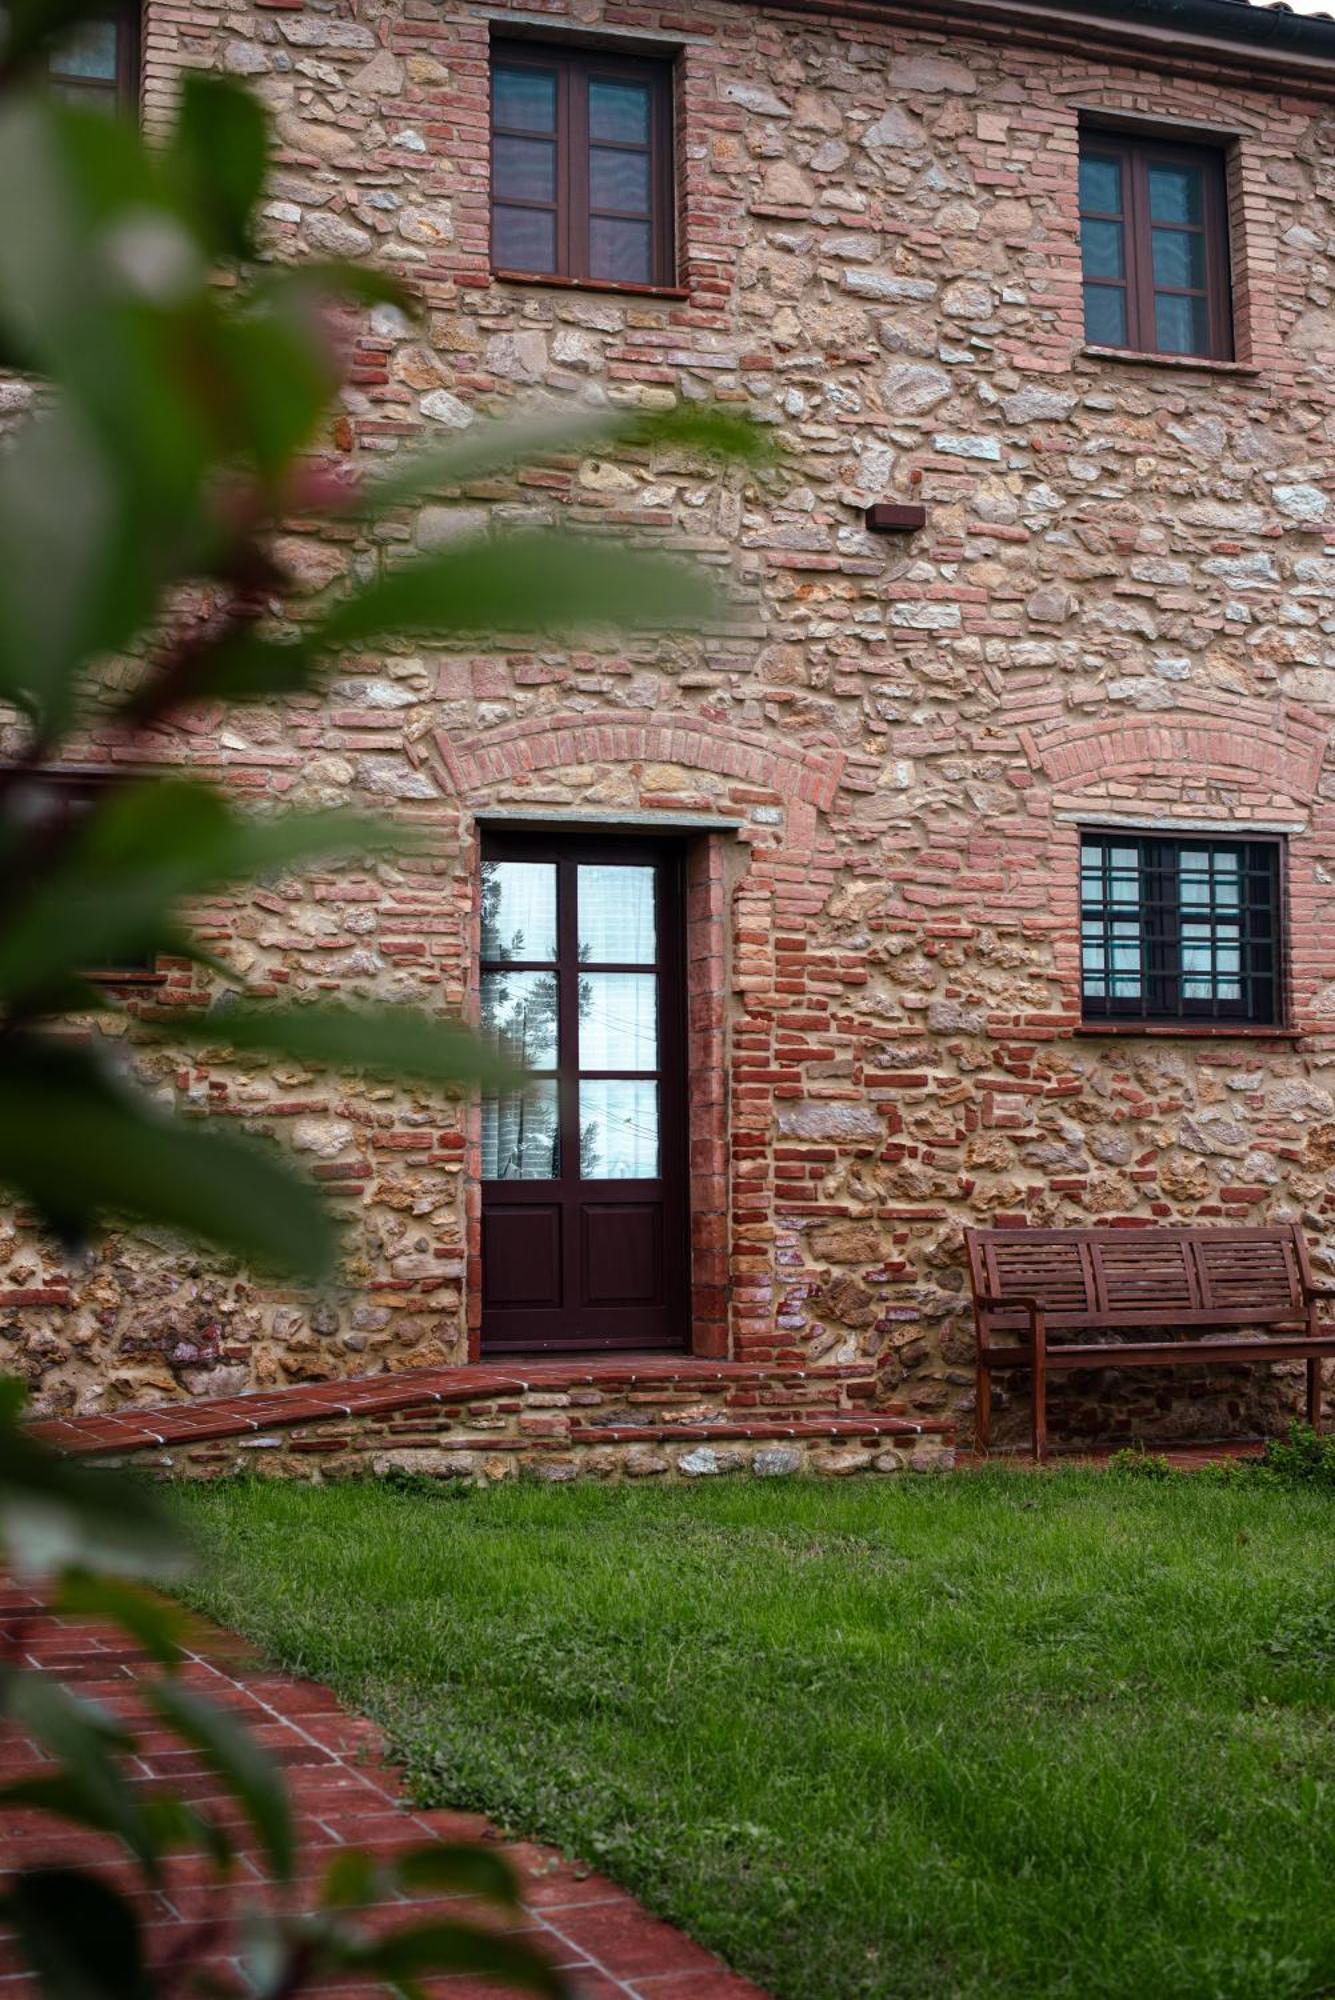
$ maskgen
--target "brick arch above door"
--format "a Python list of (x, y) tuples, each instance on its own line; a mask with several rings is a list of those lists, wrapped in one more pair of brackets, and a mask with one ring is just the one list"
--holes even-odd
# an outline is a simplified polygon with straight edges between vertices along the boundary
[(496, 789), (548, 770), (585, 765), (670, 765), (730, 780), (737, 786), (759, 788), (826, 814), (833, 808), (846, 761), (838, 748), (776, 745), (752, 733), (739, 732), (733, 723), (699, 716), (662, 716), (650, 711), (614, 710), (605, 712), (547, 714), (497, 726), (462, 740), (440, 732), (433, 738), (435, 754), (451, 788), (464, 802), (494, 801)]

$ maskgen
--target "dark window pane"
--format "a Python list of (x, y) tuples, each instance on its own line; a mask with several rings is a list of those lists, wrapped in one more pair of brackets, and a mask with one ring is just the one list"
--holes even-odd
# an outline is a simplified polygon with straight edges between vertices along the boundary
[(1125, 295), (1121, 289), (1093, 284), (1086, 284), (1084, 294), (1086, 340), (1097, 345), (1124, 346), (1127, 339)]
[(646, 84), (590, 79), (588, 99), (589, 129), (591, 139), (646, 144), (650, 136), (650, 91)]
[(49, 59), (50, 72), (54, 78), (77, 79), (115, 84), (118, 74), (119, 36), (118, 23), (113, 20), (93, 20), (82, 24), (53, 51)]
[(498, 136), (494, 142), (493, 161), (493, 192), (499, 198), (516, 198), (539, 202), (555, 201), (556, 173), (556, 152), (554, 140), (526, 139)]
[(1198, 223), (1202, 220), (1203, 178), (1201, 168), (1185, 165), (1150, 164), (1148, 174), (1151, 221), (1168, 223)]
[(1205, 299), (1198, 297), (1176, 296), (1158, 293), (1155, 298), (1156, 344), (1158, 350), (1165, 353), (1204, 354), (1209, 353), (1208, 318)]
[(1089, 278), (1123, 278), (1125, 274), (1123, 247), (1123, 226), (1116, 222), (1085, 219), (1081, 226), (1082, 259), (1085, 276)]
[(556, 78), (554, 73), (533, 70), (496, 67), (493, 71), (493, 114), (496, 125), (536, 133), (551, 133), (555, 131), (556, 108)]
[(641, 215), (647, 214), (650, 206), (650, 161), (647, 153), (596, 147), (590, 149), (590, 202), (593, 209), (618, 211)]
[(1115, 158), (1086, 154), (1081, 156), (1079, 172), (1080, 209), (1113, 214), (1121, 213), (1121, 162)]
[(499, 269), (554, 274), (556, 267), (554, 215), (537, 210), (511, 208), (497, 204), (493, 211), (493, 258)]
[(650, 282), (652, 277), (651, 234), (649, 224), (596, 217), (590, 219), (590, 272), (592, 276), (620, 282)]
[(1174, 288), (1203, 289), (1205, 284), (1205, 261), (1204, 238), (1201, 233), (1155, 227), (1152, 231), (1153, 277), (1156, 285)]

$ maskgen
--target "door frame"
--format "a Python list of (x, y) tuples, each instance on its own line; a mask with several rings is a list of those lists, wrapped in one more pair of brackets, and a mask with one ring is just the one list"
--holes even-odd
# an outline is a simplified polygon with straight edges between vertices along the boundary
[[(487, 859), (544, 862), (557, 866), (558, 1092), (563, 1170), (560, 1181), (482, 1182), (478, 1156), (476, 1266), (476, 1358), (691, 1351), (692, 1339), (690, 1062), (686, 914), (688, 859), (685, 843), (653, 829), (483, 826), (478, 844), (476, 880)], [(658, 985), (659, 1176), (656, 1182), (662, 1211), (663, 1318), (669, 1329), (655, 1334), (615, 1331), (619, 1307), (582, 1308), (580, 1316), (603, 1329), (590, 1337), (556, 1331), (559, 1315), (529, 1339), (487, 1338), (485, 1331), (485, 1211), (488, 1186), (505, 1186), (508, 1206), (542, 1205), (560, 1187), (563, 1284), (582, 1266), (575, 1242), (585, 1222), (574, 1190), (586, 1186), (595, 1202), (600, 1184), (608, 1200), (632, 1201), (626, 1181), (584, 1182), (567, 1170), (579, 1153), (578, 1087), (577, 916), (573, 887), (580, 863), (655, 866), (656, 970)], [(481, 982), (480, 925), (473, 926), (472, 976)]]

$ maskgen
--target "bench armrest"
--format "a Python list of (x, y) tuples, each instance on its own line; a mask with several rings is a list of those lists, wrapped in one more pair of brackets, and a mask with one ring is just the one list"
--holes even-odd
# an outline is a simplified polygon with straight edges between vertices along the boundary
[(1335, 1283), (1324, 1284), (1316, 1283), (1309, 1283), (1306, 1289), (1309, 1297), (1335, 1300)]
[(1034, 1314), (1043, 1312), (1044, 1308), (1039, 1300), (1031, 1295), (1017, 1294), (1008, 1295), (976, 1294), (975, 1304), (989, 1310), (1003, 1310), (1024, 1311)]

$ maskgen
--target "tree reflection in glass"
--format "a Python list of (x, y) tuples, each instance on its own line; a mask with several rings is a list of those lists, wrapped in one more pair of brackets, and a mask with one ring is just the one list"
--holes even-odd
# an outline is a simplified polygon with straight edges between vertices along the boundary
[(556, 957), (556, 869), (549, 864), (485, 861), (482, 870), (482, 953), (484, 960), (500, 961), (506, 969), (484, 970), (481, 977), (481, 1026), (485, 1038), (506, 1061), (529, 1074), (513, 1088), (487, 1091), (482, 1103), (482, 1175), (485, 1180), (556, 1179), (560, 1171), (558, 1060), (558, 992), (556, 971), (510, 970), (515, 963)]

